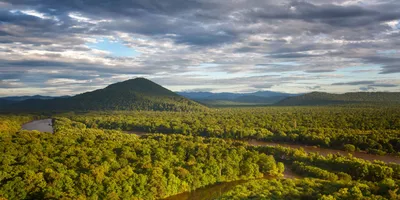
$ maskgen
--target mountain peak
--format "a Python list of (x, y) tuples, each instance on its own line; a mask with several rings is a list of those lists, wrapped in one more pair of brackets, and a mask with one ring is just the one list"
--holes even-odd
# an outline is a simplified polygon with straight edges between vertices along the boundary
[(118, 86), (125, 85), (129, 85), (146, 84), (156, 84), (150, 80), (147, 79), (142, 77), (138, 77), (138, 78), (129, 79), (121, 82), (114, 83), (108, 86), (108, 87), (112, 87), (116, 85)]
[(204, 110), (205, 107), (197, 103), (178, 95), (175, 93), (145, 78), (136, 78), (112, 84), (103, 89), (88, 92), (67, 98), (61, 98), (43, 101), (36, 101), (22, 102), (13, 106), (13, 109), (35, 110), (68, 111), (73, 111), (78, 110), (82, 111), (99, 110), (147, 110), (170, 111), (185, 111)]
[(138, 78), (130, 79), (125, 81), (112, 84), (105, 88), (104, 90), (110, 91), (113, 90), (114, 92), (119, 91), (124, 92), (122, 93), (130, 92), (144, 94), (156, 96), (174, 96), (174, 97), (178, 96), (177, 94), (157, 84), (152, 81), (145, 78), (140, 77)]

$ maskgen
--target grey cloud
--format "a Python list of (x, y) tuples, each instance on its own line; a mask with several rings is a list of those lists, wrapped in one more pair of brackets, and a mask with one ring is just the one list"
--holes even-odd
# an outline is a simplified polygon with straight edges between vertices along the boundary
[(395, 57), (381, 56), (375, 56), (377, 55), (362, 58), (368, 62), (374, 63), (375, 64), (382, 65), (382, 66), (380, 74), (385, 74), (400, 73), (400, 57)]
[(5, 66), (0, 67), (0, 71), (4, 67), (11, 66), (15, 66), (22, 67), (26, 70), (34, 68), (35, 69), (55, 69), (62, 70), (67, 69), (81, 71), (88, 71), (105, 73), (124, 74), (149, 74), (154, 72), (154, 69), (150, 68), (144, 68), (140, 67), (134, 68), (124, 68), (123, 66), (115, 67), (109, 67), (104, 65), (100, 65), (96, 63), (80, 62), (63, 62), (59, 61), (39, 60), (24, 60), (20, 61), (11, 61), (5, 62)]
[(257, 84), (249, 85), (252, 87), (258, 89), (264, 89), (273, 87), (275, 84), (271, 83), (264, 83), (266, 84), (262, 83), (261, 84)]
[(388, 88), (392, 88), (400, 86), (398, 84), (388, 83), (382, 83), (375, 81), (354, 81), (354, 82), (336, 83), (331, 84), (334, 86), (344, 86), (348, 85), (351, 86), (366, 85), (362, 87), (360, 87), (360, 90), (365, 91), (371, 90), (375, 90), (380, 87)]
[(364, 87), (360, 87), (359, 90), (364, 91), (375, 91), (376, 89), (376, 88), (371, 86), (368, 86)]
[(314, 57), (318, 57), (319, 55), (308, 54), (304, 53), (300, 53), (294, 52), (296, 53), (291, 53), (279, 54), (275, 54), (270, 56), (270, 57), (277, 58), (305, 58)]
[(374, 81), (356, 81), (352, 82), (338, 83), (333, 83), (332, 85), (340, 86), (345, 85), (366, 85), (373, 84), (376, 82)]
[(307, 70), (304, 72), (311, 73), (325, 73), (334, 72), (337, 70), (329, 69), (317, 69), (313, 70)]
[(313, 90), (317, 90), (321, 89), (321, 86), (309, 86), (305, 88), (308, 88), (306, 89)]
[(384, 74), (399, 73), (400, 73), (400, 62), (399, 64), (393, 65), (386, 65), (382, 67), (382, 71), (379, 73)]
[(16, 88), (23, 87), (24, 85), (24, 84), (18, 81), (14, 81), (0, 80), (0, 88)]
[[(45, 0), (2, 0), (11, 4), (0, 10), (0, 79), (19, 79), (23, 83), (42, 85), (46, 80), (55, 79), (93, 80), (92, 74), (109, 81), (113, 75), (124, 74), (130, 75), (141, 74), (158, 76), (163, 73), (163, 78), (156, 78), (160, 83), (178, 86), (185, 85), (200, 88), (205, 85), (243, 85), (250, 87), (261, 87), (290, 83), (305, 79), (320, 73), (327, 73), (353, 66), (373, 65), (382, 66), (377, 78), (400, 72), (400, 58), (396, 55), (389, 56), (376, 54), (377, 50), (397, 49), (400, 44), (399, 33), (383, 22), (400, 18), (400, 3), (396, 1), (381, 1), (380, 4), (334, 5), (324, 0), (294, 1), (260, 0), (238, 1), (194, 0), (161, 1), (153, 0), (120, 0), (111, 2), (106, 0), (63, 1)], [(127, 38), (144, 38), (149, 41), (140, 43), (121, 41), (138, 51), (143, 50), (136, 58), (119, 58), (109, 55), (95, 54), (92, 49), (85, 46), (89, 38), (118, 37), (120, 33), (127, 34)], [(216, 67), (204, 69), (210, 72), (232, 74), (244, 73), (245, 78), (237, 78), (217, 80), (207, 77), (176, 78), (182, 73), (199, 70), (189, 67), (201, 65), (203, 63), (215, 63)], [(281, 73), (297, 73), (305, 71), (306, 78), (270, 77), (257, 77), (256, 74)], [(379, 87), (394, 88), (395, 84), (350, 81), (337, 85), (362, 85), (379, 88)], [(37, 17), (20, 12), (10, 12), (11, 9), (18, 10), (35, 10), (43, 14), (45, 18)], [(72, 12), (78, 13), (90, 20), (75, 20), (68, 15)], [(86, 58), (76, 58), (72, 55), (66, 55), (72, 51), (76, 55), (85, 54)], [(57, 74), (44, 73), (43, 70), (60, 70)], [(277, 65), (281, 62), (293, 62), (297, 65)], [(172, 41), (166, 45), (163, 41)], [(148, 45), (152, 42), (160, 44)], [(84, 88), (84, 83), (79, 88)]]
[(358, 26), (363, 26), (382, 21), (386, 21), (398, 19), (400, 15), (400, 12), (381, 12), (374, 10), (364, 8), (357, 6), (341, 6), (330, 4), (317, 5), (310, 3), (302, 1), (294, 1), (289, 4), (285, 7), (281, 7), (277, 9), (271, 9), (253, 10), (251, 15), (264, 19), (293, 19), (304, 20), (310, 22), (319, 22), (335, 26), (351, 27)]
[(180, 92), (211, 92), (215, 89), (213, 88), (197, 88), (193, 89), (183, 90)]
[(376, 87), (396, 87), (399, 85), (393, 84), (373, 84), (369, 86)]

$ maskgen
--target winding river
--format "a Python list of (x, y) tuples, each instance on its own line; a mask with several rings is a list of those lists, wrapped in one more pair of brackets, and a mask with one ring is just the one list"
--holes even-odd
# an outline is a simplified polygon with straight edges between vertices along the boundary
[(165, 200), (206, 200), (215, 199), (219, 197), (224, 193), (228, 191), (234, 187), (241, 184), (248, 182), (248, 180), (239, 180), (241, 181), (236, 181), (219, 183), (196, 189), (196, 190), (190, 192), (186, 192), (171, 196), (164, 199)]
[[(165, 198), (164, 200), (206, 200), (215, 199), (219, 197), (226, 192), (238, 185), (239, 185), (243, 184), (251, 180), (237, 180), (239, 181), (226, 182), (218, 183), (201, 188), (199, 188), (193, 191), (187, 192), (182, 193)], [(290, 168), (286, 168), (284, 174), (285, 175), (281, 178), (303, 178), (293, 173)], [(277, 177), (265, 177), (261, 179), (274, 179)]]
[[(342, 150), (333, 149), (319, 148), (321, 147), (303, 145), (299, 144), (291, 144), (272, 142), (268, 142), (255, 140), (251, 140), (247, 143), (254, 146), (280, 146), (287, 147), (295, 149), (299, 149), (302, 148), (305, 152), (310, 153), (318, 153), (321, 155), (326, 156), (329, 154), (338, 154), (343, 156), (347, 156), (350, 154), (354, 157), (359, 158), (370, 161), (372, 162), (376, 160), (378, 161), (382, 161), (386, 163), (393, 163), (400, 164), (400, 157), (398, 157), (391, 155), (380, 155), (370, 154), (363, 152), (350, 152)], [(139, 137), (147, 134), (151, 134), (152, 133), (139, 132), (129, 131), (125, 133), (138, 135)]]
[(296, 144), (288, 144), (269, 142), (268, 142), (252, 140), (248, 143), (251, 145), (270, 146), (278, 146), (288, 147), (296, 149), (300, 149), (300, 148), (304, 149), (305, 152), (310, 153), (318, 153), (321, 155), (325, 156), (329, 154), (338, 154), (344, 156), (346, 156), (350, 154), (354, 157), (359, 158), (366, 160), (371, 161), (371, 162), (375, 160), (382, 161), (386, 163), (393, 163), (400, 164), (400, 157), (398, 157), (390, 155), (379, 155), (369, 154), (362, 152), (351, 152), (340, 150), (332, 149), (320, 148), (313, 146), (302, 145)]
[(52, 133), (54, 132), (52, 124), (52, 119), (41, 119), (43, 120), (38, 120), (32, 121), (28, 123), (22, 125), (22, 130), (36, 130), (41, 132), (45, 132)]
[[(249, 141), (249, 145), (272, 146), (276, 146), (278, 145), (297, 149), (302, 148), (307, 152), (318, 153), (324, 156), (331, 154), (339, 154), (345, 156), (351, 153), (353, 157), (355, 157), (370, 161), (378, 160), (387, 163), (393, 163), (400, 164), (400, 157), (389, 155), (377, 155), (369, 154), (362, 152), (349, 152), (341, 150), (331, 149), (320, 148), (312, 146), (303, 145), (295, 144), (287, 144), (271, 142), (267, 142), (254, 140)], [(52, 119), (44, 119), (32, 121), (21, 126), (23, 130), (36, 130), (42, 132), (46, 132), (53, 133)], [(135, 134), (139, 136), (145, 135), (149, 133), (139, 132), (130, 132), (130, 131), (126, 133)]]

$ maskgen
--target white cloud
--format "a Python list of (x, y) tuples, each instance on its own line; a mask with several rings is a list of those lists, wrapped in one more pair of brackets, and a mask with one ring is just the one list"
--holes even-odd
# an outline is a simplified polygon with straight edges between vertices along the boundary
[(51, 85), (55, 86), (53, 85), (57, 85), (74, 84), (79, 84), (92, 82), (89, 80), (79, 80), (63, 78), (58, 78), (56, 79), (51, 79), (46, 81), (45, 84)]
[(82, 14), (75, 12), (71, 12), (67, 15), (71, 18), (79, 22), (87, 23), (92, 24), (96, 24), (104, 22), (112, 22), (112, 20), (111, 19), (107, 19), (95, 20), (89, 18), (82, 15)]

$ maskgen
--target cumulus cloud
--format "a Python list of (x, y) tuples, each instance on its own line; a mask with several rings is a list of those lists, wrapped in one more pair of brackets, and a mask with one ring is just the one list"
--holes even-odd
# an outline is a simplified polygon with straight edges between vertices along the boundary
[(376, 88), (371, 86), (367, 86), (365, 87), (360, 87), (359, 90), (362, 91), (376, 91)]
[(18, 79), (7, 79), (3, 80), (0, 80), (0, 87), (3, 88), (17, 88), (22, 87), (25, 85), (22, 83), (20, 83)]
[(334, 83), (331, 85), (338, 86), (347, 86), (345, 85), (352, 86), (363, 86), (358, 88), (362, 91), (371, 91), (378, 90), (378, 88), (396, 88), (400, 85), (394, 81), (395, 82), (385, 82), (379, 81), (381, 82), (373, 81), (355, 81), (353, 82), (346, 82)]
[(307, 86), (308, 89), (313, 90), (321, 90), (322, 89), (321, 86)]
[[(0, 0), (0, 92), (0, 96), (11, 95), (16, 91), (21, 95), (28, 85), (41, 94), (74, 94), (89, 89), (97, 88), (116, 81), (137, 76), (144, 76), (175, 90), (189, 90), (197, 88), (237, 90), (271, 89), (284, 90), (288, 88), (311, 91), (323, 84), (326, 90), (342, 87), (343, 92), (363, 88), (368, 90), (384, 88), (393, 91), (398, 91), (398, 83), (385, 82), (382, 80), (394, 80), (400, 71), (399, 38), (400, 2), (368, 0), (361, 1), (338, 0), (334, 1), (323, 0), (292, 1), (264, 0), (232, 1), (202, 0), (186, 1), (126, 0), (112, 1), (104, 0), (64, 1), (42, 0)], [(100, 50), (95, 46), (105, 40), (115, 42), (138, 53), (133, 56), (114, 56), (112, 47), (106, 50)], [(356, 71), (364, 71), (365, 77), (355, 76)], [(316, 88), (304, 85), (314, 84)], [(9, 82), (3, 80), (17, 80)], [(57, 89), (63, 85), (63, 89)]]
[(334, 83), (331, 85), (368, 85), (373, 84), (376, 82), (374, 81), (356, 81), (352, 82), (338, 83)]

